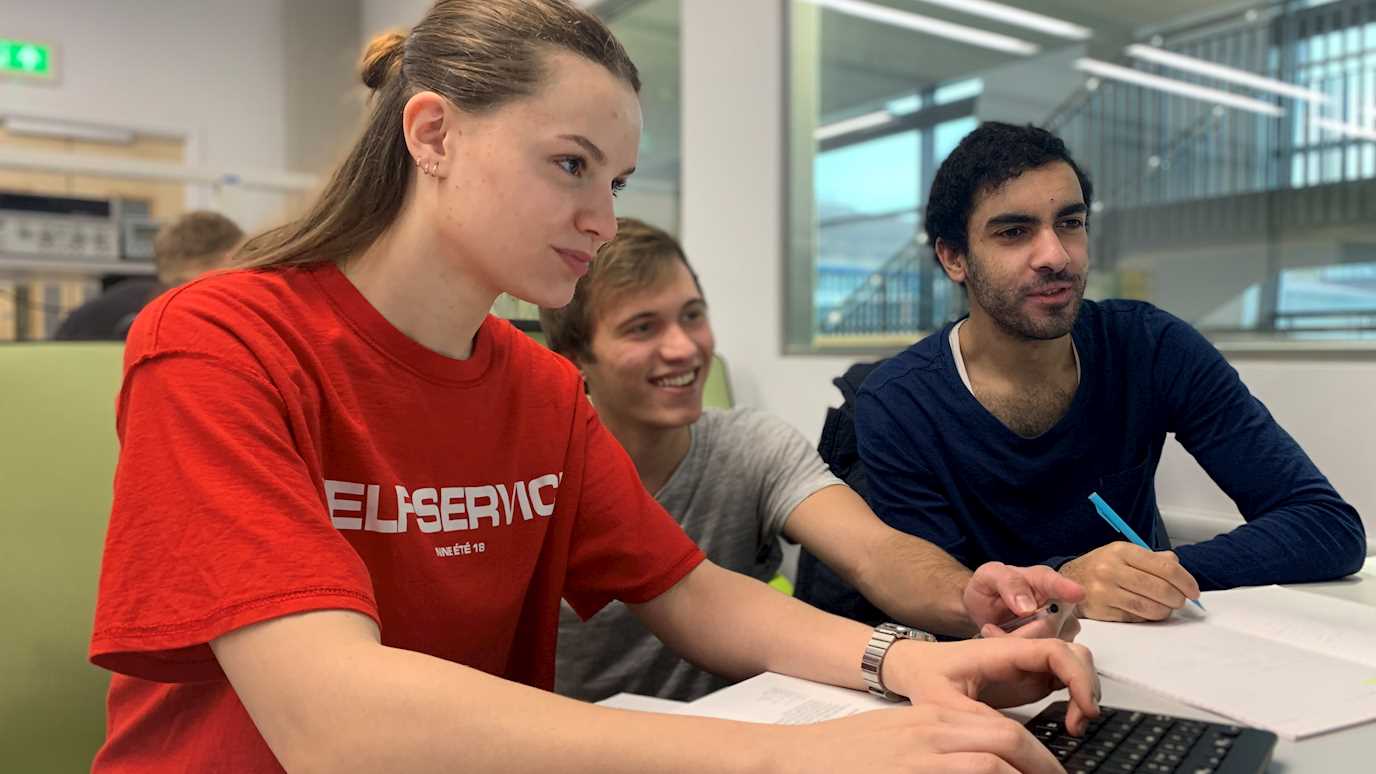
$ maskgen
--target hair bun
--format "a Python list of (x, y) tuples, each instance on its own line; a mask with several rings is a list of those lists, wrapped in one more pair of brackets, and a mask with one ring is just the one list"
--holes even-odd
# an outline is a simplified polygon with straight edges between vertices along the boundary
[(397, 31), (391, 31), (375, 36), (365, 49), (360, 66), (362, 82), (370, 89), (376, 90), (386, 84), (391, 76), (400, 68), (401, 58), (406, 39), (405, 35)]

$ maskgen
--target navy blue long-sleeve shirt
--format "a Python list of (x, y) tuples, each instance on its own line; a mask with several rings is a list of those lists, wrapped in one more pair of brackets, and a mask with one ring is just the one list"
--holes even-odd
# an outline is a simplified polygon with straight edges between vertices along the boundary
[(1054, 567), (1121, 537), (1094, 510), (1086, 496), (1096, 490), (1144, 540), (1158, 550), (1171, 548), (1157, 505), (1154, 478), (1167, 434), (1172, 432), (1235, 504), (1247, 523), (1211, 540), (1175, 549), (1182, 564), (1205, 590), (1239, 586), (1326, 580), (1353, 573), (1364, 563), (1365, 533), (1359, 516), (1247, 388), (1219, 352), (1187, 323), (1149, 304), (1130, 301), (1084, 302), (1071, 334), (1080, 359), (1081, 380), (1066, 416), (1035, 439), (1017, 436), (981, 405), (960, 379), (949, 343), (950, 325), (887, 362), (866, 380), (855, 403), (858, 446), (869, 484), (870, 505), (889, 526), (930, 540), (971, 568), (991, 559), (1017, 565), (1046, 564)]

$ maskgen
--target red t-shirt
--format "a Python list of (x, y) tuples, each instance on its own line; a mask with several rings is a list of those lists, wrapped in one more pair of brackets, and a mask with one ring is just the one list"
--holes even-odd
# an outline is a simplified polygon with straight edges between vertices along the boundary
[(121, 446), (90, 654), (93, 663), (114, 671), (108, 702), (108, 736), (93, 766), (96, 771), (281, 771), (214, 658), (208, 642), (244, 625), (307, 610), (346, 609), (373, 617), (386, 645), (419, 651), (549, 690), (552, 684), (560, 596), (587, 617), (613, 599), (644, 603), (665, 591), (698, 564), (704, 556), (643, 488), (629, 458), (595, 416), (572, 366), (497, 317), (482, 323), (470, 358), (460, 362), (426, 349), (389, 324), (332, 263), (312, 267), (238, 272), (209, 277), (168, 293), (141, 314), (128, 339), (116, 420)]

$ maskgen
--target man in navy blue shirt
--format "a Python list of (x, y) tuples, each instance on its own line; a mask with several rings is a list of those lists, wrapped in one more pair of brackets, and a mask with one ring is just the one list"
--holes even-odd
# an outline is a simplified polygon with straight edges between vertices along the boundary
[[(1092, 618), (1127, 621), (1160, 620), (1206, 589), (1325, 580), (1353, 573), (1364, 563), (1365, 543), (1362, 521), (1208, 341), (1182, 320), (1141, 301), (1082, 301), (1089, 265), (1087, 230), (1092, 187), (1057, 137), (1041, 129), (986, 122), (962, 141), (935, 176), (924, 226), (942, 269), (968, 292), (970, 315), (888, 361), (866, 379), (854, 403), (857, 441), (873, 509), (891, 526), (934, 542), (971, 568), (987, 561), (1050, 565), (1086, 587), (1082, 613)], [(1238, 506), (1247, 523), (1222, 536), (1172, 550), (1157, 505), (1153, 480), (1167, 434), (1172, 433)], [(1087, 496), (1096, 490), (1155, 551), (1125, 542), (1095, 511)]]

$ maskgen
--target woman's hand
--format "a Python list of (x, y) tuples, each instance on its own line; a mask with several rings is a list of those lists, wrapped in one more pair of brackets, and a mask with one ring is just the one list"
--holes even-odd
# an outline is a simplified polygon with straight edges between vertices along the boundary
[(994, 707), (1012, 707), (1036, 701), (1061, 688), (1069, 688), (1070, 698), (1065, 724), (1072, 734), (1082, 735), (1090, 718), (1097, 717), (1100, 688), (1090, 652), (1085, 646), (1054, 639), (1031, 640), (1012, 637), (946, 643), (926, 643), (907, 640), (894, 643), (884, 661), (882, 679), (888, 688), (910, 698), (914, 705), (929, 704), (962, 710), (979, 701)]
[(895, 772), (921, 772), (925, 774), (1014, 774), (1059, 774), (1064, 771), (1053, 755), (1021, 725), (972, 700), (963, 710), (933, 704), (874, 711), (817, 724), (779, 727), (780, 754), (772, 756), (781, 772), (816, 774)]

